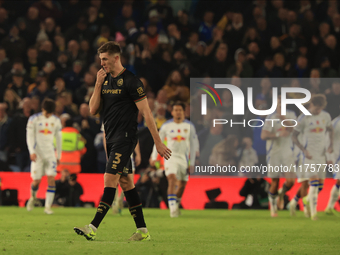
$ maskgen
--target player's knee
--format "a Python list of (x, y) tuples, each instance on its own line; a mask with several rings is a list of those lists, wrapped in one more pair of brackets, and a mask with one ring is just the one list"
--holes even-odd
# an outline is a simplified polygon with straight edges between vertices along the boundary
[(132, 180), (127, 177), (121, 177), (119, 181), (119, 183), (121, 187), (124, 190), (122, 191), (126, 191), (130, 190), (134, 188), (134, 184)]
[(112, 174), (111, 174), (105, 173), (104, 176), (104, 186), (107, 187), (117, 188), (120, 176), (121, 175), (115, 174), (116, 175)]

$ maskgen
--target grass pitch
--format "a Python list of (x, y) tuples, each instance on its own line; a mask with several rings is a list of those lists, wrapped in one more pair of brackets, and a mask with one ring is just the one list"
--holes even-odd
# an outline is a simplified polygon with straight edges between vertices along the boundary
[(84, 237), (76, 235), (73, 230), (73, 226), (81, 226), (89, 223), (95, 213), (95, 209), (75, 208), (54, 208), (55, 215), (45, 215), (42, 208), (36, 208), (28, 213), (25, 208), (11, 207), (0, 207), (0, 254), (91, 254), (95, 255), (100, 254), (195, 254), (282, 254), (338, 254), (340, 247), (339, 237), (340, 217), (334, 216), (328, 216), (321, 212), (319, 214), (319, 221), (312, 221), (304, 217), (302, 212), (298, 212), (297, 217), (291, 218), (288, 211), (281, 211), (278, 218), (273, 219), (269, 217), (269, 211), (257, 211), (251, 210), (241, 211), (215, 210), (193, 211), (184, 210), (180, 218), (170, 218), (168, 210), (150, 209), (143, 210), (152, 240), (148, 242), (128, 242), (127, 240), (135, 230), (134, 222), (127, 209), (123, 210), (123, 216), (115, 215), (110, 211), (99, 228), (96, 241), (87, 241)]

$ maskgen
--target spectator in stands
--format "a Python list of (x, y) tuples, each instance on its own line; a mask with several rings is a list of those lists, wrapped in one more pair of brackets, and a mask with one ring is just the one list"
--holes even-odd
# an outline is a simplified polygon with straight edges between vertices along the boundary
[(248, 62), (246, 58), (246, 53), (244, 49), (240, 48), (236, 50), (235, 55), (235, 64), (232, 65), (228, 70), (227, 76), (230, 77), (234, 75), (238, 76), (242, 78), (247, 77), (252, 77), (253, 75), (253, 71), (252, 67)]
[(97, 169), (98, 173), (105, 173), (105, 170), (107, 159), (106, 151), (105, 150), (103, 141), (105, 138), (104, 139), (104, 134), (101, 130), (101, 132), (97, 134), (94, 140), (94, 145), (97, 151)]
[(6, 89), (4, 95), (4, 103), (7, 105), (6, 110), (9, 116), (12, 117), (13, 117), (17, 110), (21, 101), (21, 99), (14, 90), (10, 89)]
[(7, 105), (4, 103), (0, 103), (0, 161), (7, 162), (7, 158), (9, 149), (9, 142), (8, 144), (9, 139), (8, 138), (9, 130), (12, 120), (13, 119), (9, 117), (6, 112), (7, 108)]
[(186, 87), (181, 74), (178, 70), (173, 70), (170, 74), (163, 88), (162, 88), (167, 94), (167, 96), (168, 100), (172, 100), (174, 101), (179, 100), (185, 102), (189, 99), (190, 95), (189, 89), (190, 88)]
[(328, 58), (329, 57), (324, 57), (321, 59), (320, 66), (320, 76), (323, 78), (331, 78), (338, 77), (338, 73), (335, 69), (331, 67), (331, 64)]
[(238, 147), (238, 140), (237, 136), (233, 135), (228, 135), (227, 137), (215, 145), (212, 149), (209, 159), (209, 165), (213, 165), (228, 166), (228, 165), (233, 166), (237, 166), (238, 168), (238, 158), (239, 154)]
[(41, 107), (40, 97), (38, 96), (35, 96), (31, 97), (31, 103), (32, 111), (34, 114), (37, 113), (41, 112), (41, 108), (40, 105)]
[(293, 65), (288, 72), (288, 77), (306, 78), (309, 77), (309, 73), (310, 73), (308, 65), (308, 60), (305, 56), (301, 55), (297, 57), (296, 64)]
[(41, 44), (41, 45), (39, 49), (39, 61), (44, 64), (48, 61), (54, 62), (56, 60), (56, 56), (53, 50), (53, 46), (52, 42), (48, 40), (44, 40)]
[(71, 40), (81, 41), (83, 39), (88, 39), (91, 43), (93, 40), (93, 36), (92, 32), (88, 29), (87, 25), (87, 21), (85, 17), (79, 17), (79, 18), (76, 24), (72, 26), (67, 30), (66, 29), (65, 36), (67, 42), (69, 42)]
[(65, 206), (66, 200), (68, 196), (69, 192), (69, 184), (68, 182), (70, 174), (69, 173), (67, 169), (63, 169), (61, 172), (61, 175), (59, 180), (56, 180), (56, 189), (54, 201), (53, 205)]
[(336, 81), (331, 84), (331, 90), (329, 94), (327, 94), (327, 104), (326, 111), (331, 115), (332, 119), (333, 119), (339, 115), (340, 113), (339, 103), (340, 101), (340, 82), (338, 81)]
[(221, 42), (218, 46), (214, 55), (214, 58), (207, 62), (208, 69), (208, 73), (210, 77), (226, 77), (227, 75), (227, 69), (229, 65), (229, 60), (227, 59), (228, 55), (228, 48), (227, 44)]
[(56, 65), (57, 72), (62, 75), (70, 71), (70, 61), (69, 61), (67, 52), (63, 51), (61, 52), (59, 52), (58, 55)]
[[(272, 57), (270, 56), (269, 56), (265, 58), (263, 66), (258, 70), (256, 76), (259, 77), (264, 77), (277, 78), (284, 77), (284, 75), (281, 70), (277, 67), (276, 68), (275, 63)], [(280, 54), (279, 52), (278, 54)]]
[(19, 169), (19, 171), (28, 171), (29, 169), (30, 161), (28, 149), (26, 141), (26, 127), (28, 119), (31, 115), (31, 99), (27, 97), (23, 99), (22, 111), (18, 112), (13, 118), (9, 131), (9, 138), (8, 136), (10, 147), (10, 152), (14, 152), (15, 156), (16, 165)]
[(214, 14), (213, 12), (208, 10), (204, 13), (203, 20), (201, 23), (199, 27), (199, 36), (201, 41), (208, 42), (212, 39), (212, 32), (215, 27), (214, 22), (213, 24)]
[(24, 56), (26, 44), (24, 40), (24, 39), (19, 36), (19, 28), (15, 25), (13, 25), (10, 30), (8, 36), (5, 37), (1, 42), (2, 47), (6, 49), (7, 55), (10, 59), (19, 58), (23, 58)]
[[(79, 111), (79, 115), (74, 118), (74, 122), (77, 123), (80, 128), (80, 134), (85, 138), (87, 142), (86, 145), (87, 151), (81, 161), (81, 167), (83, 172), (96, 172), (96, 151), (94, 145), (94, 140), (96, 135), (100, 130), (100, 123), (96, 123), (96, 121), (92, 118), (90, 116), (89, 106), (85, 103), (80, 105)], [(95, 157), (92, 156), (94, 155)]]
[(200, 147), (200, 157), (199, 159), (200, 165), (209, 165), (209, 159), (213, 149), (215, 145), (219, 143), (224, 138), (222, 134), (223, 129), (222, 125), (216, 125), (214, 128), (211, 124), (210, 128), (198, 134), (198, 136)]
[(24, 62), (24, 67), (27, 72), (31, 83), (35, 80), (38, 74), (39, 70), (41, 70), (42, 66), (42, 64), (38, 59), (38, 51), (36, 47), (32, 46), (28, 48), (27, 53), (27, 57), (25, 61)]
[(39, 1), (34, 3), (32, 6), (36, 7), (39, 11), (39, 17), (41, 21), (45, 20), (46, 18), (51, 17), (57, 20), (61, 19), (62, 15), (62, 13), (57, 6), (52, 0), (41, 0)]
[(66, 199), (65, 206), (76, 207), (81, 207), (83, 202), (80, 199), (80, 197), (83, 193), (83, 189), (81, 185), (77, 182), (77, 175), (75, 174), (71, 174), (68, 181), (69, 185), (69, 191), (68, 195)]
[(85, 97), (88, 93), (88, 90), (90, 87), (94, 87), (95, 82), (95, 78), (90, 72), (86, 72), (84, 76), (84, 82), (81, 87), (76, 90), (75, 96), (77, 104), (79, 105), (85, 102)]
[(46, 79), (45, 79), (40, 82), (38, 82), (36, 87), (33, 89), (29, 96), (31, 97), (36, 96), (38, 96), (41, 103), (46, 97), (51, 98), (53, 98), (53, 93), (48, 87), (48, 85)]
[(66, 87), (68, 89), (72, 91), (73, 92), (81, 86), (81, 82), (82, 62), (78, 61), (74, 61), (76, 62), (73, 62), (73, 67), (72, 71), (65, 73), (63, 77), (65, 81)]
[(24, 80), (24, 76), (18, 71), (16, 71), (12, 76), (12, 82), (7, 85), (7, 88), (11, 89), (21, 98), (22, 98), (26, 97), (27, 93), (28, 86), (29, 84)]

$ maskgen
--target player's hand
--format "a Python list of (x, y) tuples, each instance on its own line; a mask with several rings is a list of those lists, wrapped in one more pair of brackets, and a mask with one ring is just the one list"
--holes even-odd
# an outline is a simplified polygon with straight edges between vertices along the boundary
[(156, 144), (156, 148), (158, 153), (163, 157), (168, 160), (170, 158), (171, 154), (171, 150), (165, 146), (162, 142), (160, 142)]
[(97, 73), (97, 82), (95, 82), (101, 85), (102, 85), (105, 79), (105, 78), (107, 75), (106, 70), (105, 72), (104, 68), (101, 68)]
[(312, 159), (312, 157), (308, 151), (307, 150), (303, 150), (305, 151), (303, 152), (306, 158), (308, 159)]
[(35, 153), (31, 154), (30, 157), (31, 161), (36, 162), (37, 156)]
[(188, 171), (189, 169), (189, 175), (194, 174), (194, 166), (189, 166)]
[(60, 163), (60, 160), (58, 158), (57, 161), (57, 167)]
[(140, 154), (136, 154), (135, 159), (135, 163), (136, 167), (140, 165), (141, 161), (141, 155)]

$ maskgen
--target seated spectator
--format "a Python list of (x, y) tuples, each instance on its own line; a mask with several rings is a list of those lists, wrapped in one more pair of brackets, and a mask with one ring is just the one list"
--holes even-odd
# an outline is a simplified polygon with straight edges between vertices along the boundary
[(83, 203), (80, 199), (80, 197), (83, 193), (83, 189), (81, 185), (77, 182), (77, 175), (75, 174), (71, 174), (69, 180), (68, 179), (69, 187), (69, 192), (68, 196), (66, 200), (65, 206), (74, 207), (81, 207)]
[(61, 172), (61, 176), (59, 180), (56, 180), (56, 189), (54, 201), (53, 205), (64, 206), (65, 206), (69, 193), (69, 184), (68, 182), (70, 174), (69, 173), (67, 169), (63, 169)]
[(73, 92), (81, 86), (81, 80), (82, 64), (80, 61), (76, 61), (73, 63), (73, 67), (72, 71), (69, 72), (64, 74), (63, 78), (64, 78), (66, 84), (66, 88), (72, 91)]
[(252, 77), (253, 75), (253, 69), (251, 65), (248, 62), (246, 58), (246, 53), (244, 49), (240, 48), (236, 50), (235, 55), (235, 64), (234, 64), (228, 69), (227, 76), (230, 77), (234, 75), (241, 77), (241, 78), (246, 77)]
[(233, 205), (233, 209), (268, 209), (268, 199), (269, 183), (265, 180), (261, 178), (250, 178), (246, 180), (246, 181), (239, 193), (240, 195), (246, 199), (239, 204), (235, 204)]
[(12, 78), (12, 82), (7, 85), (7, 88), (11, 89), (21, 98), (22, 98), (26, 97), (27, 93), (28, 85), (30, 84), (24, 80), (24, 76), (20, 72), (16, 71), (18, 72), (13, 73)]
[(266, 77), (275, 78), (279, 78), (284, 76), (282, 72), (279, 68), (275, 66), (275, 62), (274, 62), (272, 57), (270, 56), (268, 56), (264, 61), (264, 63), (262, 67), (258, 70), (256, 76), (259, 77)]
[(215, 145), (212, 150), (211, 154), (209, 158), (209, 165), (213, 165), (228, 166), (228, 165), (233, 166), (238, 166), (238, 161), (237, 159), (239, 155), (238, 154), (238, 141), (237, 136), (233, 135), (228, 135), (228, 137), (224, 139)]
[[(258, 163), (258, 159), (256, 151), (252, 148), (252, 143), (253, 145), (252, 139), (249, 137), (244, 137), (243, 140), (243, 145), (242, 143), (243, 148), (240, 159), (239, 166), (240, 168), (249, 166), (250, 167), (254, 166)], [(241, 173), (241, 175), (245, 176), (246, 175)]]
[(24, 98), (23, 101), (22, 110), (17, 113), (13, 118), (13, 120), (9, 129), (9, 136), (8, 136), (10, 148), (10, 152), (14, 154), (16, 165), (19, 171), (29, 171), (30, 159), (27, 145), (26, 140), (26, 128), (28, 120), (31, 115), (31, 98)]
[(0, 161), (7, 162), (7, 158), (9, 150), (9, 145), (8, 141), (9, 130), (12, 120), (13, 119), (9, 117), (6, 112), (7, 106), (5, 103), (0, 103)]
[(21, 101), (21, 98), (17, 95), (15, 91), (11, 89), (6, 89), (4, 95), (4, 103), (8, 104), (7, 105), (7, 114), (12, 118), (18, 109), (19, 105)]
[(190, 95), (189, 88), (185, 86), (183, 79), (179, 71), (178, 70), (174, 70), (174, 71), (170, 73), (164, 87), (162, 89), (166, 92), (168, 100), (175, 100), (173, 101), (179, 100), (185, 102), (189, 99)]
[(330, 92), (327, 95), (327, 104), (326, 111), (331, 115), (332, 119), (333, 119), (339, 115), (340, 113), (339, 103), (340, 101), (340, 82), (333, 82), (331, 86)]
[(32, 91), (30, 94), (30, 97), (37, 96), (39, 97), (41, 103), (46, 97), (51, 98), (53, 98), (53, 93), (48, 87), (47, 81), (46, 80), (42, 80), (42, 81), (37, 83), (37, 85)]

